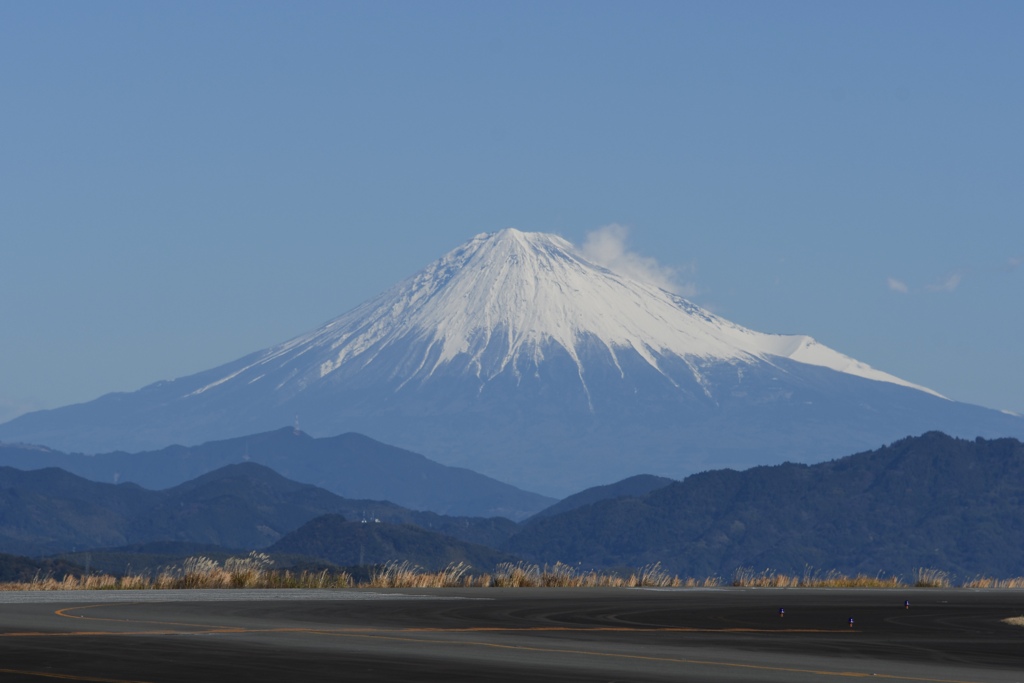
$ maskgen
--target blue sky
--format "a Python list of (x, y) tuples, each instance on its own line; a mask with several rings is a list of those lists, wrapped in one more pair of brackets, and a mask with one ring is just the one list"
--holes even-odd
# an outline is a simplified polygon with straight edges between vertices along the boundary
[(674, 271), (678, 286), (719, 315), (760, 331), (807, 334), (863, 362), (963, 401), (1024, 413), (1024, 2), (869, 2), (25, 2), (0, 3), (0, 421), (23, 411), (77, 402), (209, 368), (306, 331), (362, 302), (473, 236), (507, 227), (558, 233), (577, 244), (610, 223), (627, 227), (629, 249)]

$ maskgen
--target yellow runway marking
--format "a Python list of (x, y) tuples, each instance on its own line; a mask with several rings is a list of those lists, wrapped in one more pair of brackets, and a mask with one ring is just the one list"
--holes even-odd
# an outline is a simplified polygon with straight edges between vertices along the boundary
[[(543, 627), (467, 627), (461, 628), (415, 627), (388, 630), (404, 632), (539, 632), (640, 632), (721, 633), (793, 633), (797, 634), (818, 633), (855, 633), (859, 631), (848, 629), (760, 629), (742, 627), (713, 629), (690, 627), (640, 627), (618, 626), (545, 626)], [(101, 604), (68, 607), (56, 611), (55, 615), (67, 618), (120, 623), (125, 623), (129, 620), (70, 614), (69, 612), (74, 611), (128, 604), (143, 604), (141, 603), (107, 603)], [(202, 624), (183, 622), (170, 622), (147, 620), (130, 620), (132, 623), (147, 623), (165, 626), (181, 626), (202, 629), (218, 628), (207, 624)], [(373, 629), (350, 629), (359, 632), (368, 631)], [(279, 632), (283, 629), (267, 629)], [(238, 632), (248, 632), (240, 628)], [(232, 627), (222, 627), (228, 630)]]
[(108, 603), (104, 604), (99, 604), (68, 607), (55, 611), (55, 615), (66, 618), (75, 619), (84, 619), (92, 621), (96, 621), (120, 623), (129, 623), (140, 624), (144, 623), (155, 624), (162, 626), (178, 626), (203, 629), (218, 628), (209, 624), (200, 624), (184, 622), (172, 622), (145, 620), (129, 620), (71, 614), (68, 612), (79, 610), (84, 610), (103, 607), (107, 607), (115, 605), (136, 605), (145, 603)]
[(614, 627), (596, 626), (589, 627), (547, 626), (543, 627), (475, 627), (453, 628), (427, 627), (395, 629), (407, 632), (620, 632), (641, 633), (645, 632), (658, 633), (771, 633), (799, 634), (816, 633), (846, 634), (859, 632), (849, 629), (759, 629), (742, 627), (713, 629), (709, 628), (685, 627), (634, 627), (618, 626)]
[[(480, 641), (455, 641), (398, 635), (421, 633), (512, 633), (516, 634), (553, 632), (706, 633), (763, 633), (786, 634), (826, 633), (833, 634), (859, 632), (847, 629), (826, 630), (808, 629), (787, 630), (740, 628), (708, 629), (684, 627), (651, 628), (621, 627), (565, 627), (561, 626), (525, 627), (408, 628), (390, 630), (345, 628), (334, 629), (290, 628), (251, 629), (190, 623), (116, 619), (72, 614), (68, 612), (126, 604), (121, 602), (62, 608), (54, 614), (66, 618), (132, 624), (148, 624), (185, 627), (196, 630), (112, 631), (84, 631), (60, 633), (5, 633), (0, 637), (81, 636), (121, 636), (300, 633), (337, 637), (375, 639), (423, 644), (457, 645), (542, 653), (670, 663), (694, 666), (722, 667), (751, 670), (846, 678), (873, 678), (877, 680), (911, 681), (917, 683), (980, 683), (958, 679), (943, 679), (850, 671), (806, 669), (710, 660), (651, 656), (631, 654), (504, 644)], [(53, 675), (74, 680), (121, 683), (107, 679)], [(30, 672), (24, 672), (30, 675), (49, 675)]]
[(148, 683), (143, 681), (138, 681), (126, 679), (116, 679), (55, 673), (51, 672), (45, 672), (0, 668), (0, 674), (11, 674), (27, 676), (32, 676), (64, 680), (83, 681), (94, 683)]

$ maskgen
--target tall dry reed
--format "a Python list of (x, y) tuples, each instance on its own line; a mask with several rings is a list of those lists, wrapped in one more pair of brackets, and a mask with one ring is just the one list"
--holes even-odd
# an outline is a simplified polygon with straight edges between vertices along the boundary
[(1024, 588), (1024, 577), (1019, 577), (1003, 579), (999, 579), (990, 577), (977, 576), (962, 583), (963, 588), (1000, 589), (1020, 589)]
[[(324, 570), (318, 572), (275, 570), (269, 555), (254, 551), (245, 557), (230, 557), (222, 564), (203, 556), (189, 557), (179, 566), (165, 567), (154, 574), (138, 573), (117, 577), (107, 574), (78, 576), (70, 575), (57, 579), (50, 575), (34, 577), (31, 581), (0, 583), (1, 591), (38, 590), (124, 590), (222, 588), (348, 588), (356, 585), (350, 573)], [(681, 579), (668, 573), (658, 562), (638, 568), (627, 575), (583, 569), (562, 563), (542, 566), (523, 562), (499, 564), (492, 573), (470, 574), (471, 566), (463, 562), (450, 564), (440, 571), (427, 571), (407, 561), (393, 561), (373, 569), (368, 581), (358, 586), (373, 588), (524, 587), (610, 588), (651, 587), (711, 587), (723, 585), (718, 577)], [(896, 576), (846, 575), (834, 570), (823, 574), (808, 567), (801, 576), (783, 574), (770, 569), (756, 571), (749, 567), (736, 569), (731, 585), (739, 587), (787, 588), (904, 588), (908, 585)], [(915, 573), (914, 587), (949, 588), (955, 585), (949, 573), (941, 570), (922, 568)], [(1024, 577), (1004, 579), (979, 576), (958, 585), (967, 588), (1024, 589)]]
[(59, 580), (51, 576), (36, 576), (31, 581), (0, 584), (0, 590), (123, 590), (213, 588), (340, 588), (353, 586), (352, 576), (346, 572), (332, 573), (327, 571), (294, 573), (286, 570), (271, 570), (272, 560), (265, 554), (253, 552), (248, 556), (228, 558), (222, 567), (217, 561), (201, 556), (187, 558), (180, 566), (165, 567), (154, 575), (139, 573), (117, 577), (107, 574), (78, 576), (68, 575)]
[(851, 576), (832, 570), (822, 574), (808, 567), (801, 576), (784, 574), (768, 569), (758, 572), (749, 567), (743, 567), (736, 570), (731, 585), (739, 587), (778, 588), (893, 588), (906, 587), (900, 577), (879, 574), (874, 576), (862, 574)]
[(378, 588), (428, 588), (465, 587), (474, 585), (472, 576), (468, 575), (469, 565), (465, 563), (451, 563), (445, 569), (438, 572), (427, 572), (418, 566), (406, 561), (391, 561), (375, 569), (371, 574), (368, 586)]
[(915, 575), (915, 587), (940, 588), (948, 588), (952, 586), (952, 582), (949, 573), (944, 571), (930, 568), (919, 568)]

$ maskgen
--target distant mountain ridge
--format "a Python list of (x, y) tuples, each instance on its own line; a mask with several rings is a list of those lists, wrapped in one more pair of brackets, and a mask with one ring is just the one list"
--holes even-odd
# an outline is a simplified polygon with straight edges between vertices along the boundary
[(177, 543), (202, 544), (246, 551), (268, 547), (313, 519), (326, 514), (342, 515), (358, 522), (380, 520), (390, 525), (414, 524), (427, 534), (438, 534), (463, 543), (499, 545), (517, 528), (510, 520), (441, 516), (433, 513), (411, 511), (385, 501), (344, 499), (316, 486), (294, 482), (257, 463), (240, 463), (226, 466), (169, 489), (152, 492), (130, 483), (114, 484), (93, 482), (56, 468), (26, 471), (0, 466), (0, 553), (34, 556), (138, 544)]
[(378, 296), (309, 333), (210, 370), (82, 404), (27, 414), (0, 426), (0, 439), (89, 452), (159, 448), (171, 443), (192, 444), (275, 428), (299, 415), (305, 430), (322, 435), (356, 430), (447, 464), (471, 469), (524, 488), (559, 496), (645, 472), (678, 479), (701, 470), (837, 457), (933, 429), (964, 437), (1024, 437), (1024, 418), (944, 399), (933, 391), (850, 358), (803, 335), (764, 334), (727, 321), (670, 292), (599, 266), (558, 236), (508, 229), (474, 238)]
[(637, 475), (614, 483), (590, 488), (567, 497), (534, 515), (527, 520), (530, 523), (601, 501), (626, 497), (638, 497), (673, 483), (672, 479), (650, 475)]
[(350, 433), (318, 440), (292, 428), (282, 428), (275, 431), (233, 439), (205, 443), (195, 447), (173, 446), (155, 452), (130, 454), (119, 452), (90, 456), (63, 453), (42, 447), (0, 444), (0, 464), (26, 469), (58, 467), (95, 481), (112, 482), (130, 481), (151, 489), (161, 489), (178, 485), (231, 463), (253, 462), (264, 464), (283, 476), (296, 481), (317, 485), (347, 498), (386, 500), (408, 508), (459, 516), (524, 518), (554, 502), (551, 498), (525, 491), (465, 469), (441, 465), (418, 454), (380, 443), (362, 435)]

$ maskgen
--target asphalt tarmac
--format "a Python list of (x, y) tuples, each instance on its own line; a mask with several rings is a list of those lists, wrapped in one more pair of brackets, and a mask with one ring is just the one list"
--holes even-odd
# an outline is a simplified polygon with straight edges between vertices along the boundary
[(676, 589), (546, 589), (120, 591), (0, 593), (0, 681), (225, 681), (620, 681), (781, 682), (871, 680), (955, 683), (1024, 681), (1024, 627), (1006, 625), (1002, 619), (1024, 615), (1024, 591), (990, 590)]

